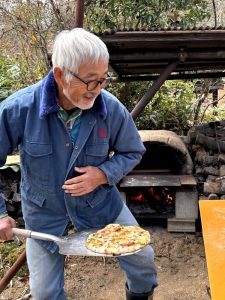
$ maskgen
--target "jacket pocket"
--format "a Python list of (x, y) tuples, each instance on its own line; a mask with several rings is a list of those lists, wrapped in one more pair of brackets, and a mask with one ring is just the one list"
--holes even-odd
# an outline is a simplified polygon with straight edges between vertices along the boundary
[(89, 165), (94, 166), (98, 166), (106, 160), (108, 159), (109, 153), (109, 147), (107, 143), (103, 143), (105, 144), (90, 144), (86, 145), (86, 151), (85, 149), (86, 159), (86, 164)]
[[(21, 193), (23, 212), (23, 217), (25, 221), (27, 228), (37, 231), (41, 231), (45, 228), (47, 223), (49, 219), (44, 208), (46, 202), (46, 198), (42, 195), (35, 192), (25, 186), (21, 188)], [(49, 213), (48, 210), (47, 213)]]
[(46, 184), (49, 177), (50, 167), (50, 160), (52, 153), (52, 146), (51, 144), (47, 144), (35, 142), (25, 141), (23, 145), (24, 150), (22, 155), (23, 165), (26, 171), (28, 176), (33, 176), (33, 179), (38, 179), (46, 181)]
[(23, 180), (21, 182), (21, 187), (20, 185), (21, 191), (21, 195), (22, 201), (25, 201), (27, 203), (31, 202), (35, 204), (40, 207), (42, 207), (43, 206), (46, 199), (42, 194), (37, 192), (31, 188), (30, 184), (29, 184)]
[(46, 200), (46, 198), (41, 195), (36, 194), (38, 195), (36, 195), (32, 194), (34, 195), (30, 195), (29, 198), (30, 201), (40, 207), (43, 207)]
[(100, 203), (105, 201), (107, 198), (107, 201), (110, 201), (111, 197), (111, 193), (112, 187), (108, 187), (100, 186), (94, 192), (90, 193), (89, 197), (87, 197), (87, 201), (90, 207), (93, 208), (100, 204)]
[(36, 157), (40, 157), (52, 154), (52, 145), (50, 144), (46, 144), (34, 142), (25, 141), (24, 146), (24, 150), (31, 156)]

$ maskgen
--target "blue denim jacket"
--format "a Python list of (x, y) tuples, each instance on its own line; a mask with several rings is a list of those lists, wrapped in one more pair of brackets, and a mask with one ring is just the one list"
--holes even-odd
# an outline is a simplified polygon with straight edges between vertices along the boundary
[[(94, 106), (90, 109), (82, 112), (80, 127), (75, 146), (71, 141), (70, 137), (62, 121), (58, 116), (58, 107), (56, 97), (56, 86), (52, 70), (43, 80), (15, 93), (1, 103), (0, 108), (0, 166), (4, 165), (7, 156), (18, 146), (21, 159), (21, 194), (23, 215), (27, 228), (59, 236), (64, 234), (67, 225), (70, 219), (76, 228), (100, 227), (114, 221), (120, 213), (122, 206), (122, 201), (119, 193), (116, 184), (139, 163), (145, 150), (135, 125), (128, 111), (112, 94), (103, 90), (96, 100)], [(93, 191), (83, 196), (75, 197), (65, 193), (62, 187), (66, 179), (79, 175), (74, 170), (75, 166), (81, 167), (88, 166), (96, 166), (103, 170), (108, 179), (108, 184), (100, 186)], [(0, 198), (0, 213), (4, 213), (6, 209), (2, 198)], [(53, 252), (55, 247), (52, 243), (42, 241)], [(109, 157), (109, 150), (115, 151), (113, 157)]]

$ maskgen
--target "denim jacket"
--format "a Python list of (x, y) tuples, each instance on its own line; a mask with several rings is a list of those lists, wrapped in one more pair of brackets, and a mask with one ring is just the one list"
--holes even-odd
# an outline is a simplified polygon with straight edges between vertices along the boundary
[[(56, 96), (56, 85), (52, 70), (43, 80), (15, 93), (0, 104), (0, 166), (4, 165), (6, 158), (15, 148), (19, 149), (21, 161), (21, 189), (22, 209), (26, 227), (32, 230), (53, 234), (59, 236), (64, 234), (69, 221), (71, 221), (77, 229), (103, 226), (114, 221), (120, 213), (122, 206), (122, 201), (116, 184), (139, 163), (145, 150), (135, 125), (127, 109), (111, 94), (105, 90), (96, 98), (93, 108), (83, 111), (78, 136), (75, 144), (73, 144), (63, 122), (58, 116), (58, 106)], [(85, 195), (77, 197), (64, 193), (62, 186), (66, 180), (78, 175), (73, 169), (76, 167), (95, 166), (101, 169), (107, 176), (108, 184), (100, 186), (93, 191)], [(41, 241), (49, 250), (54, 251), (56, 247), (52, 242)], [(6, 212), (4, 201), (0, 197), (0, 213)], [(109, 151), (114, 151), (114, 156), (109, 156)]]

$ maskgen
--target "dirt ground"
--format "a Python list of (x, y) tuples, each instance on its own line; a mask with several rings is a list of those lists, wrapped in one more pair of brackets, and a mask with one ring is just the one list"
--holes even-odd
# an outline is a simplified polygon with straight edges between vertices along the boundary
[[(154, 300), (205, 300), (210, 299), (210, 293), (205, 256), (203, 240), (201, 233), (170, 233), (164, 228), (157, 226), (144, 227), (150, 231), (152, 239), (152, 245), (155, 251), (156, 255), (155, 261), (158, 269), (158, 281), (159, 285), (155, 291)], [(123, 272), (120, 268), (116, 258), (88, 257), (83, 257), (69, 256), (66, 260), (65, 288), (67, 292), (69, 300), (121, 300), (125, 299), (125, 295), (124, 286), (125, 276)], [(28, 278), (19, 278), (12, 280), (10, 284), (0, 296), (1, 300), (19, 300), (32, 299), (29, 293)]]

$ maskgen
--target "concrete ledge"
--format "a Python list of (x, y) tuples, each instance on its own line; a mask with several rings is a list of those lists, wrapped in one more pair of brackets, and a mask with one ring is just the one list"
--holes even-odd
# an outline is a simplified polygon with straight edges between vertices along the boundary
[(196, 219), (190, 219), (172, 218), (168, 218), (167, 223), (167, 230), (170, 232), (196, 232), (196, 228), (195, 223)]

